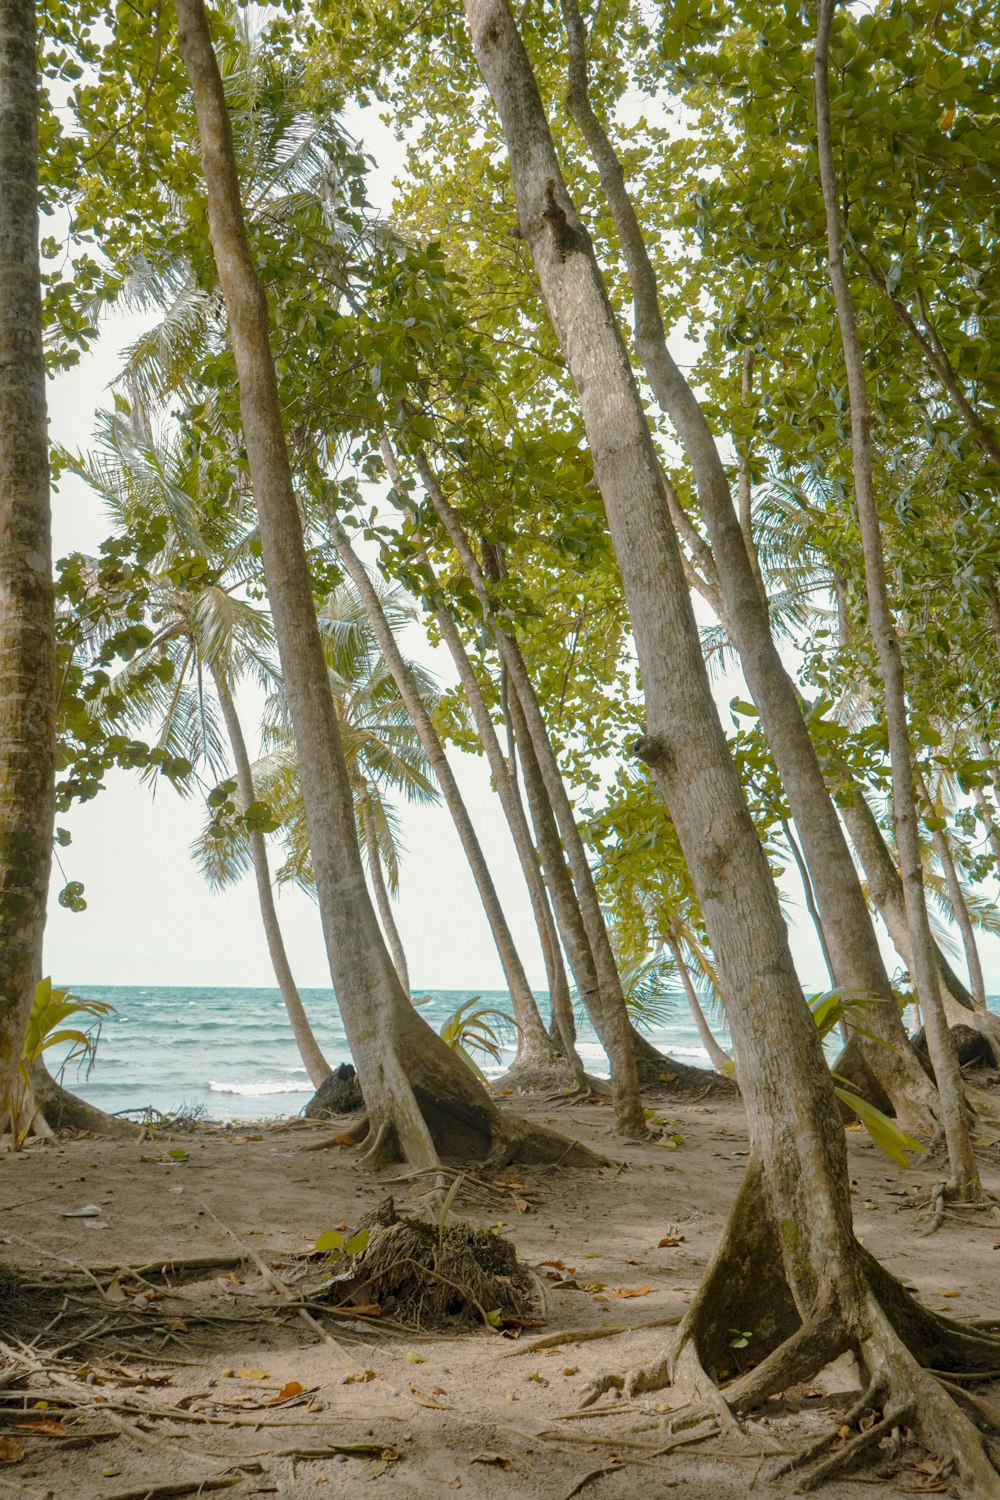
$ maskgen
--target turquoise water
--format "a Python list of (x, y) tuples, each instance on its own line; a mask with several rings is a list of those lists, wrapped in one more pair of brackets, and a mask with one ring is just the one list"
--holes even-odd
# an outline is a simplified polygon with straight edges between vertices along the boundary
[[(162, 987), (70, 986), (65, 986), (83, 997), (108, 1001), (116, 1010), (102, 1024), (93, 1068), (69, 1064), (63, 1077), (64, 1085), (107, 1112), (151, 1106), (165, 1112), (184, 1107), (201, 1107), (208, 1118), (243, 1120), (298, 1113), (313, 1092), (298, 1055), (277, 989), (203, 989)], [(332, 990), (302, 990), (302, 998), (321, 1048), (332, 1066), (350, 1056)], [(666, 1024), (648, 1032), (655, 1044), (676, 1057), (707, 1065), (683, 997), (678, 996)], [(420, 1012), (437, 1029), (462, 1001), (480, 993), (484, 1003), (510, 1010), (507, 991), (432, 991)], [(588, 1071), (607, 1075), (607, 1061), (587, 1023), (581, 1021), (579, 1049)], [(484, 1072), (498, 1074), (504, 1069), (484, 1058)], [(544, 1014), (545, 996), (537, 995)]]

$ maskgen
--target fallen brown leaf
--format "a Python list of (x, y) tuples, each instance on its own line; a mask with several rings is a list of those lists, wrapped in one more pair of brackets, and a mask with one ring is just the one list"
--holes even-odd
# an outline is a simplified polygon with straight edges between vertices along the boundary
[(414, 1399), (417, 1403), (426, 1408), (440, 1410), (454, 1410), (452, 1406), (439, 1402), (431, 1396), (423, 1392), (417, 1387), (411, 1384), (410, 1389)]
[(349, 1372), (343, 1376), (342, 1383), (367, 1383), (377, 1378), (377, 1372), (372, 1369), (366, 1369), (361, 1371)]
[(680, 1236), (665, 1236), (658, 1241), (658, 1248), (670, 1247), (674, 1247), (678, 1246), (684, 1242), (685, 1237), (682, 1235)]
[(19, 1462), (24, 1458), (25, 1450), (23, 1443), (13, 1438), (6, 1436), (0, 1436), (0, 1462), (7, 1463)]
[(642, 1297), (650, 1293), (652, 1284), (647, 1284), (640, 1287), (614, 1287), (608, 1288), (605, 1294), (608, 1298), (616, 1298), (621, 1299)]
[(19, 1430), (27, 1430), (47, 1436), (62, 1437), (69, 1435), (69, 1430), (63, 1423), (54, 1420), (46, 1421), (23, 1422), (15, 1424)]
[(476, 1455), (469, 1461), (473, 1463), (479, 1463), (494, 1466), (506, 1471), (512, 1467), (512, 1459), (498, 1453), (491, 1453), (485, 1452)]

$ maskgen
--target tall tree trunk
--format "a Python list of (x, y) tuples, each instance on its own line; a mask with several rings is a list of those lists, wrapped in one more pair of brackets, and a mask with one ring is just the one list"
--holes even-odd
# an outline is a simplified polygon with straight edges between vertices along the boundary
[[(933, 828), (931, 832), (935, 852), (944, 875), (954, 919), (960, 931), (969, 977), (969, 991), (978, 1011), (987, 1010), (984, 977), (974, 929), (957, 870), (949, 838), (945, 829)], [(932, 815), (937, 813), (924, 778), (917, 772), (916, 784), (918, 792), (929, 808)]]
[(335, 516), (330, 514), (328, 521), (336, 551), (358, 591), (380, 651), (395, 682), (445, 800), (470, 867), (486, 915), (509, 990), (518, 1031), (516, 1071), (550, 1070), (558, 1065), (558, 1057), (545, 1028), (532, 993), (481, 846), (448, 759), (419, 692), (417, 684), (405, 662), (369, 576)]
[[(528, 837), (540, 876), (544, 900), (542, 913), (547, 937), (547, 949), (552, 955), (553, 974), (550, 986), (550, 1034), (557, 1039), (576, 1068), (579, 1062), (576, 1050), (576, 1021), (559, 932), (537, 848), (529, 830)], [(518, 776), (517, 744), (514, 732), (510, 702), (509, 673), (501, 660), (500, 667), (500, 700), (508, 747), (506, 761), (509, 768), (512, 793), (521, 808), (521, 816), (528, 827)]]
[(997, 868), (997, 873), (1000, 874), (1000, 831), (995, 820), (993, 811), (981, 787), (977, 786), (973, 790), (977, 808), (984, 825), (990, 846)]
[(733, 1072), (732, 1060), (717, 1041), (705, 1015), (685, 960), (680, 942), (674, 935), (668, 935), (666, 941), (678, 971), (684, 991), (699, 1037), (713, 1067), (721, 1074), (727, 1075)]
[(563, 0), (570, 56), (568, 104), (594, 158), (628, 267), (634, 297), (636, 346), (658, 404), (676, 428), (692, 467), (724, 610), (721, 618), (740, 656), (743, 672), (787, 795), (813, 883), (837, 986), (850, 995), (870, 999), (861, 1028), (880, 1040), (868, 1041), (859, 1031), (855, 1038), (866, 1064), (912, 1129), (927, 1129), (939, 1108), (932, 1088), (908, 1043), (847, 843), (820, 769), (795, 687), (782, 662), (771, 632), (767, 601), (751, 543), (748, 548), (714, 436), (698, 398), (668, 349), (655, 273), (614, 147), (589, 101), (585, 31), (576, 0)]
[(814, 926), (824, 959), (831, 988), (836, 988), (836, 980), (821, 917), (815, 901), (813, 886), (807, 866), (788, 820), (781, 818), (781, 824), (784, 835), (800, 876), (806, 907)]
[[(264, 834), (254, 827), (248, 833), (260, 913), (273, 971), (299, 1053), (313, 1087), (317, 1089), (332, 1071), (315, 1038), (291, 970), (281, 931), (274, 899)], [(213, 664), (211, 673), (229, 739), (236, 772), (239, 810), (244, 812), (256, 801), (250, 759), (235, 703), (223, 673)]]
[(600, 991), (601, 1041), (609, 1055), (614, 1106), (618, 1129), (627, 1136), (639, 1137), (647, 1133), (640, 1097), (635, 1045), (618, 972), (586, 853), (534, 688), (515, 638), (498, 624), (487, 584), (459, 518), (445, 496), (423, 450), (416, 459), (424, 487), (484, 607), (499, 652), (509, 672), (511, 687), (515, 690), (568, 861)]
[(978, 1172), (971, 1146), (958, 1060), (948, 1030), (923, 887), (912, 762), (901, 651), (888, 596), (881, 531), (874, 489), (869, 398), (855, 310), (846, 269), (838, 183), (833, 152), (827, 53), (836, 0), (819, 0), (819, 19), (814, 65), (814, 80), (818, 160), (827, 231), (829, 278), (833, 292), (847, 378), (851, 419), (854, 490), (862, 541), (869, 624), (876, 648), (882, 681), (892, 774), (894, 818), (913, 959), (913, 973), (924, 1016), (926, 1036), (940, 1096), (942, 1121), (947, 1143), (953, 1191), (965, 1199), (980, 1196)]
[(45, 920), (54, 823), (55, 735), (55, 626), (51, 554), (48, 442), (38, 239), (38, 75), (34, 4), (29, 0), (0, 0), (0, 1101), (14, 1094), (24, 1033), (32, 1003)]
[(396, 973), (402, 988), (408, 996), (411, 992), (407, 961), (393, 911), (382, 867), (372, 813), (370, 792), (363, 786), (358, 792), (360, 814), (368, 855), (369, 873), (383, 932), (388, 944)]
[(372, 1142), (363, 1160), (372, 1167), (401, 1156), (417, 1167), (437, 1167), (443, 1148), (453, 1157), (501, 1162), (515, 1156), (558, 1157), (568, 1142), (503, 1116), (473, 1073), (419, 1015), (403, 991), (381, 935), (366, 884), (356, 833), (352, 796), (314, 606), (303, 532), (282, 424), (266, 299), (249, 251), (230, 123), (203, 0), (175, 0), (180, 52), (192, 84), (206, 188), (209, 235), (228, 316), (228, 331), (238, 376), (243, 433), (258, 516), (264, 566), (298, 759), (318, 899), (333, 983), (367, 1107)]
[[(762, 1329), (761, 1323), (732, 1321), (752, 1306), (770, 1305), (772, 1318), (754, 1369), (726, 1389), (727, 1402), (752, 1405), (827, 1362), (832, 1353), (854, 1348), (891, 1425), (901, 1402), (970, 1483), (992, 1497), (1000, 1490), (983, 1438), (917, 1363), (895, 1328), (916, 1346), (927, 1323), (944, 1331), (857, 1243), (852, 1234), (845, 1140), (821, 1044), (794, 972), (776, 891), (751, 820), (712, 697), (676, 539), (669, 520), (655, 451), (627, 356), (589, 239), (563, 183), (532, 69), (507, 0), (465, 0), (476, 57), (498, 112), (507, 145), (521, 233), (529, 249), (548, 311), (574, 381), (632, 620), (649, 722), (635, 750), (652, 768), (667, 802), (685, 855), (727, 996), (753, 1151), (748, 1178), (720, 1248), (669, 1358), (637, 1376), (633, 1389), (650, 1389), (672, 1377), (683, 1400), (704, 1398), (704, 1359), (734, 1325)], [(906, 1308), (915, 1319), (893, 1321), (893, 1312)], [(996, 1360), (997, 1339), (981, 1355)]]
[[(559, 1038), (567, 1059), (574, 1069), (579, 1069), (571, 1033), (564, 1035), (567, 1010), (572, 1015), (565, 973), (557, 945), (553, 943), (552, 917), (534, 846), (523, 808), (513, 780), (512, 767), (504, 756), (478, 680), (453, 619), (443, 608), (434, 608), (432, 615), (458, 673), (515, 847), (530, 899), (548, 980), (551, 1015), (560, 1022)], [(379, 447), (397, 495), (405, 494), (402, 479), (390, 442), (383, 437)], [(418, 559), (434, 590), (438, 586), (433, 566), (425, 551)], [(415, 526), (414, 511), (407, 506), (404, 512)]]

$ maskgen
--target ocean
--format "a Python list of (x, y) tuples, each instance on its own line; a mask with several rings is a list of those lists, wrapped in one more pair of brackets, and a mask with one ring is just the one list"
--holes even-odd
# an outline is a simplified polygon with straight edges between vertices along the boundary
[[(151, 1106), (164, 1113), (199, 1108), (206, 1119), (234, 1121), (296, 1115), (314, 1093), (296, 1050), (278, 989), (68, 985), (64, 987), (84, 998), (107, 1001), (115, 1011), (102, 1022), (93, 1063), (69, 1064), (61, 1077), (65, 1087), (109, 1113)], [(332, 990), (302, 990), (302, 999), (321, 1048), (332, 1067), (351, 1058)], [(708, 1065), (683, 997), (678, 994), (663, 1025), (647, 1031), (654, 1044), (679, 1059)], [(478, 994), (484, 1004), (510, 1011), (507, 991), (430, 991), (420, 1013), (437, 1030), (462, 1002)], [(607, 1060), (586, 1019), (579, 1020), (579, 1053), (587, 1069), (597, 1075), (607, 1075)], [(485, 1073), (498, 1077), (514, 1052), (508, 1046), (503, 1064), (476, 1056)], [(54, 1048), (48, 1055), (49, 1068), (58, 1069), (61, 1054)], [(543, 1015), (547, 1014), (546, 996), (537, 994)]]
[[(298, 1114), (313, 1093), (296, 1048), (277, 989), (67, 985), (74, 994), (110, 1003), (115, 1011), (101, 1022), (94, 1061), (67, 1065), (61, 1079), (67, 1088), (109, 1113), (151, 1106), (162, 1112), (200, 1110), (204, 1119), (241, 1121)], [(672, 997), (663, 1023), (645, 1029), (651, 1041), (665, 1053), (700, 1066), (709, 1066), (683, 995)], [(317, 1039), (331, 1067), (351, 1058), (332, 989), (306, 989), (300, 992)], [(429, 992), (414, 991), (425, 1019), (438, 1030), (460, 1004), (478, 994), (483, 1004), (510, 1011), (507, 991), (446, 990)], [(607, 1076), (608, 1062), (586, 1018), (578, 1014), (579, 1052), (587, 1070), (598, 1076)], [(513, 1056), (513, 1045), (506, 1045), (501, 1063), (475, 1054), (487, 1076), (500, 1076)], [(729, 1048), (726, 1030), (716, 1021), (712, 1023), (722, 1045)], [(54, 1048), (47, 1059), (54, 1072), (62, 1059)], [(535, 992), (543, 1015), (547, 1017), (547, 997)], [(990, 1009), (1000, 1012), (1000, 996), (989, 996)]]

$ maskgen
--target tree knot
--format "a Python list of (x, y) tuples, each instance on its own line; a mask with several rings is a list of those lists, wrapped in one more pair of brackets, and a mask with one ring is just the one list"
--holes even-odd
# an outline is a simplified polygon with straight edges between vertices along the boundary
[(667, 770), (672, 766), (674, 757), (668, 745), (661, 737), (654, 735), (643, 735), (634, 742), (631, 747), (632, 754), (654, 769)]

